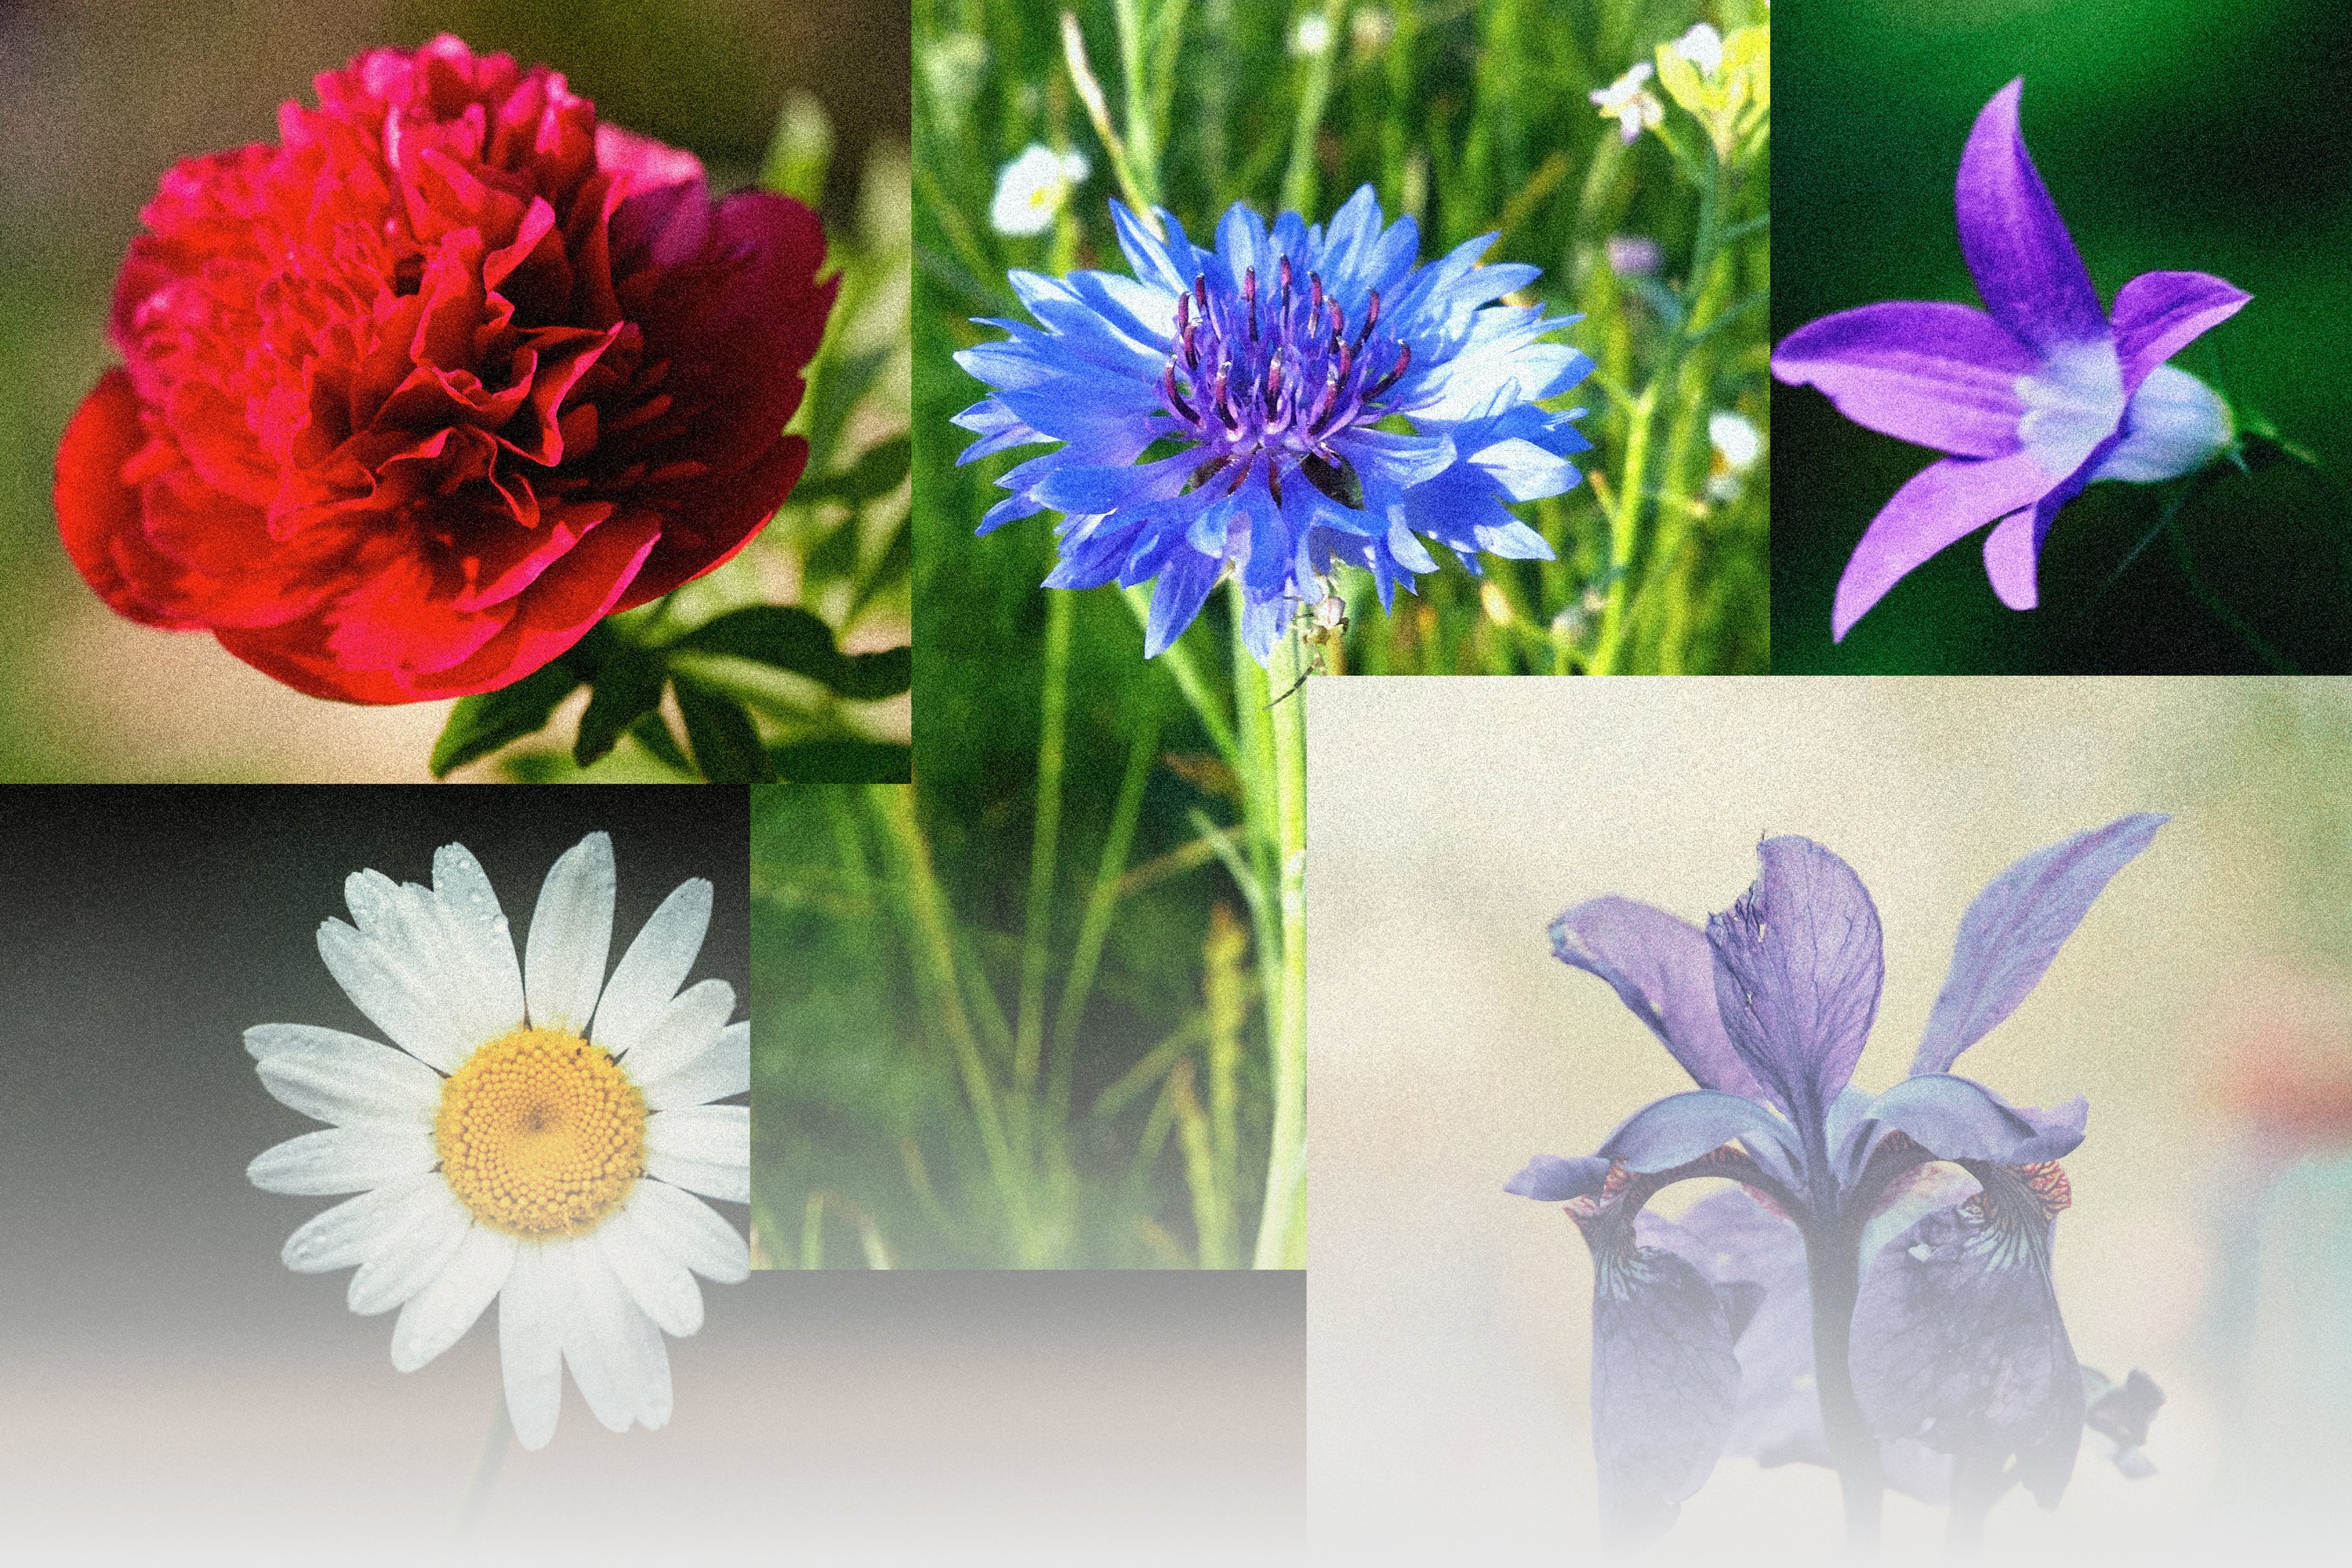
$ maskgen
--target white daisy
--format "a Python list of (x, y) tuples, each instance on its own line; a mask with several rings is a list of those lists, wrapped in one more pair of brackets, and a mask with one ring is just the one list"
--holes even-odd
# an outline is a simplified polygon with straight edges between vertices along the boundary
[(400, 1049), (333, 1029), (280, 1023), (246, 1032), (262, 1084), (285, 1105), (333, 1125), (268, 1149), (250, 1164), (248, 1177), (265, 1191), (299, 1195), (360, 1194), (303, 1224), (282, 1250), (289, 1268), (315, 1273), (357, 1265), (348, 1297), (355, 1313), (401, 1310), (391, 1341), (394, 1367), (413, 1372), (459, 1340), (495, 1298), (508, 1412), (524, 1447), (543, 1447), (557, 1424), (564, 1363), (596, 1417), (613, 1431), (666, 1424), (673, 1398), (663, 1334), (692, 1335), (703, 1321), (696, 1274), (730, 1283), (749, 1275), (745, 1239), (693, 1193), (738, 1203), (748, 1201), (749, 1110), (709, 1103), (749, 1088), (749, 1023), (731, 1023), (733, 989), (716, 978), (678, 990), (702, 947), (713, 887), (699, 878), (679, 885), (646, 924), (605, 982), (616, 883), (611, 839), (600, 831), (566, 852), (547, 873), (519, 968), (509, 924), (479, 862), (459, 844), (437, 851), (430, 889), (363, 870), (345, 883), (354, 926), (331, 918), (318, 933), (325, 963), (354, 1003)]
[(1076, 152), (1060, 153), (1034, 142), (1001, 169), (992, 205), (991, 225), (997, 232), (1010, 236), (1035, 236), (1050, 228), (1075, 186), (1086, 179), (1091, 167), (1084, 155)]

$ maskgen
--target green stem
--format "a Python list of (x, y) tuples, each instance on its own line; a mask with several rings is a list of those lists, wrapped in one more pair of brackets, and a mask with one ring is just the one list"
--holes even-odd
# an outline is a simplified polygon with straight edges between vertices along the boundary
[(956, 953), (944, 897), (915, 809), (914, 788), (904, 785), (872, 785), (868, 794), (902, 864), (907, 911), (919, 979), (947, 1035), (973, 1112), (984, 1151), (1025, 1265), (1033, 1261), (1036, 1248), (1027, 1194), (1006, 1134), (997, 1096), (961, 991)]
[(1321, 11), (1327, 30), (1324, 47), (1307, 58), (1279, 202), (1280, 210), (1309, 215), (1317, 200), (1316, 141), (1331, 87), (1332, 63), (1345, 36), (1347, 0), (1327, 0)]
[[(1255, 1268), (1293, 1268), (1304, 1265), (1306, 1207), (1305, 1155), (1306, 912), (1305, 909), (1306, 803), (1305, 689), (1301, 689), (1270, 716), (1281, 955), (1279, 984), (1267, 985), (1275, 1110), (1265, 1202), (1254, 1258)], [(1293, 684), (1300, 674), (1300, 643), (1295, 635), (1278, 639), (1267, 675), (1268, 683)]]
[(1160, 204), (1160, 189), (1155, 118), (1150, 106), (1139, 0), (1114, 0), (1114, 13), (1123, 80), (1125, 129), (1130, 170), (1139, 193), (1151, 206)]
[[(1223, 760), (1238, 773), (1243, 770), (1240, 750), (1233, 723), (1213, 694), (1198, 665), (1180, 638), (1163, 650), (1157, 660), (1168, 668), (1187, 703), (1199, 719)], [(1151, 590), (1139, 585), (1124, 589), (1125, 597), (1140, 627), (1148, 627)]]
[(1050, 591), (1044, 652), (1043, 700), (1031, 865), (1015, 1029), (1013, 1130), (1015, 1152), (1025, 1165), (1034, 1146), (1030, 1101), (1037, 1079), (1044, 1036), (1045, 992), (1051, 962), (1050, 941), (1061, 810), (1067, 702), (1067, 685), (1073, 612), (1070, 594)]
[(1129, 760), (1055, 1018), (1047, 1113), (1050, 1125), (1059, 1130), (1066, 1123), (1076, 1038), (1106, 938), (1119, 900), (1119, 886), (1125, 877), (1146, 783), (1158, 749), (1158, 726), (1148, 721), (1132, 738)]

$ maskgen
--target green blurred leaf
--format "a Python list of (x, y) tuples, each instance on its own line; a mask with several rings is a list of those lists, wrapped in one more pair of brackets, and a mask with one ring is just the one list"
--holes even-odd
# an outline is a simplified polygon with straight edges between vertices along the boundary
[(797, 607), (756, 605), (730, 612), (696, 628), (669, 646), (671, 649), (745, 658), (809, 678), (850, 700), (871, 701), (898, 695), (911, 687), (912, 654), (905, 647), (852, 656), (838, 652), (831, 628), (815, 615)]
[(810, 93), (796, 90), (786, 97), (761, 168), (760, 183), (766, 190), (794, 197), (813, 206), (820, 205), (835, 147), (834, 128), (822, 104)]
[(658, 652), (623, 643), (604, 659), (594, 678), (592, 698), (581, 721), (573, 752), (575, 764), (584, 769), (611, 752), (622, 735), (643, 716), (652, 712), (659, 703), (667, 672)]
[(853, 740), (830, 740), (791, 743), (772, 748), (770, 753), (776, 778), (797, 783), (852, 783), (902, 784), (911, 781), (911, 748), (904, 744)]
[(856, 505), (889, 493), (906, 479), (911, 464), (911, 438), (903, 435), (869, 447), (849, 469), (803, 480), (795, 488), (793, 499), (800, 500), (839, 500)]
[(693, 776), (695, 769), (672, 731), (666, 718), (657, 710), (645, 713), (631, 725), (628, 733), (659, 761), (681, 773)]
[(741, 784), (773, 782), (776, 775), (749, 713), (735, 697), (683, 674), (673, 674), (672, 682), (700, 774), (711, 783)]
[(431, 754), (429, 766), (436, 779), (543, 728), (555, 709), (582, 681), (564, 658), (559, 658), (521, 680), (499, 690), (464, 698), (455, 705)]

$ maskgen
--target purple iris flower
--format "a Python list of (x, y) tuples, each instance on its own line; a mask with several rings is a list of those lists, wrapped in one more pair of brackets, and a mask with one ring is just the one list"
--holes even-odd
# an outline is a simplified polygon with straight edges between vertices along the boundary
[(1441, 542), (1475, 574), (1478, 553), (1549, 560), (1553, 550), (1507, 506), (1564, 492), (1581, 478), (1567, 456), (1590, 447), (1572, 423), (1584, 410), (1551, 414), (1537, 403), (1571, 389), (1592, 367), (1586, 355), (1549, 337), (1579, 319), (1493, 302), (1540, 275), (1525, 264), (1476, 265), (1495, 235), (1468, 241), (1434, 264), (1418, 264), (1418, 227), (1409, 216), (1387, 226), (1368, 185), (1322, 227), (1286, 212), (1273, 226), (1237, 203), (1219, 223), (1214, 250), (1194, 245), (1171, 213), (1158, 212), (1164, 240), (1114, 201), (1114, 224), (1133, 276), (1082, 269), (1063, 279), (1014, 270), (1009, 282), (1038, 323), (987, 320), (1011, 335), (957, 353), (958, 363), (995, 391), (953, 421), (979, 434), (959, 463), (1035, 442), (1064, 444), (1010, 470), (998, 483), (1014, 493), (985, 513), (978, 532), (1050, 509), (1064, 514), (1050, 588), (1154, 582), (1145, 653), (1156, 657), (1193, 620), (1211, 588), (1230, 568), (1243, 585), (1244, 641), (1263, 665), (1298, 604), (1318, 602), (1335, 560), (1372, 571), (1383, 603), (1437, 564), (1417, 535)]
[(2085, 268), (2025, 149), (2018, 121), (2021, 79), (2003, 87), (1979, 115), (1961, 158), (1956, 199), (1961, 251), (1989, 314), (1953, 303), (1903, 301), (1873, 305), (1824, 317), (1789, 335), (1771, 357), (1772, 373), (1783, 382), (1818, 386), (1849, 419), (1883, 433), (1950, 455), (1909, 479), (1871, 522), (1843, 573), (1833, 603), (1832, 633), (1837, 640), (1903, 576), (1965, 535), (1990, 522), (1984, 560), (1995, 594), (2012, 609), (2035, 607), (2038, 557), (2059, 510), (2092, 481), (2160, 481), (2200, 468), (2232, 437), (2230, 410), (2204, 383), (2165, 363), (2197, 337), (2237, 311), (2251, 297), (2222, 279), (2198, 272), (2149, 272), (2127, 281), (2105, 312)]
[[(2050, 1281), (2053, 1220), (2069, 1200), (2060, 1160), (2083, 1142), (2088, 1108), (2080, 1098), (2052, 1111), (2017, 1107), (1950, 1067), (2028, 995), (2108, 880), (2151, 842), (2165, 816), (2133, 815), (2026, 857), (1992, 879), (1963, 916), (1948, 974), (1906, 1079), (1877, 1096), (1849, 1082), (1875, 1016), (1883, 973), (1879, 916), (1849, 866), (1812, 840), (1785, 836), (1761, 844), (1761, 875), (1731, 909), (1699, 929), (1648, 905), (1608, 897), (1569, 909), (1550, 927), (1558, 957), (1606, 981), (1702, 1087), (1643, 1107), (1587, 1158), (1535, 1157), (1505, 1190), (1566, 1205), (1594, 1258), (1592, 1420), (1604, 1514), (1615, 1533), (1638, 1537), (1662, 1531), (1725, 1453), (1833, 1465), (1843, 1479), (1850, 1531), (1873, 1536), (1884, 1486), (1981, 1508), (2014, 1482), (2053, 1507), (2070, 1476), (2084, 1420), (2084, 1389)], [(1663, 1187), (1694, 1177), (1738, 1182), (1669, 1221), (1643, 1210)]]

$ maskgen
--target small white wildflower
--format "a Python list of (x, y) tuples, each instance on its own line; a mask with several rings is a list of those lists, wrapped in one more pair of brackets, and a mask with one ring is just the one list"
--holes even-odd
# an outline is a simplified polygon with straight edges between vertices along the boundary
[(1713, 500), (1726, 502), (1737, 499), (1744, 486), (1744, 475), (1757, 461), (1762, 451), (1762, 437), (1752, 422), (1736, 411), (1719, 408), (1709, 416), (1708, 434), (1715, 453), (1707, 492)]
[(991, 226), (999, 233), (1010, 236), (1033, 236), (1048, 230), (1067, 197), (1071, 188), (1087, 178), (1091, 167), (1085, 156), (1075, 152), (1058, 153), (1041, 144), (1032, 143), (1001, 170), (991, 209)]
[(1595, 90), (1588, 95), (1603, 117), (1618, 120), (1622, 142), (1630, 144), (1638, 138), (1643, 129), (1658, 125), (1663, 118), (1663, 105), (1643, 87), (1654, 71), (1648, 60), (1636, 63), (1606, 89)]
[(1329, 23), (1320, 11), (1307, 13), (1298, 19), (1291, 41), (1291, 53), (1302, 58), (1316, 58), (1325, 53), (1331, 43)]
[(1696, 67), (1703, 76), (1714, 76), (1720, 70), (1724, 53), (1724, 41), (1715, 26), (1701, 22), (1689, 29), (1674, 46), (1675, 51)]
[(1355, 52), (1360, 58), (1376, 55), (1389, 44), (1394, 34), (1394, 21), (1390, 12), (1383, 6), (1375, 5), (1357, 8), (1349, 14), (1350, 42)]

